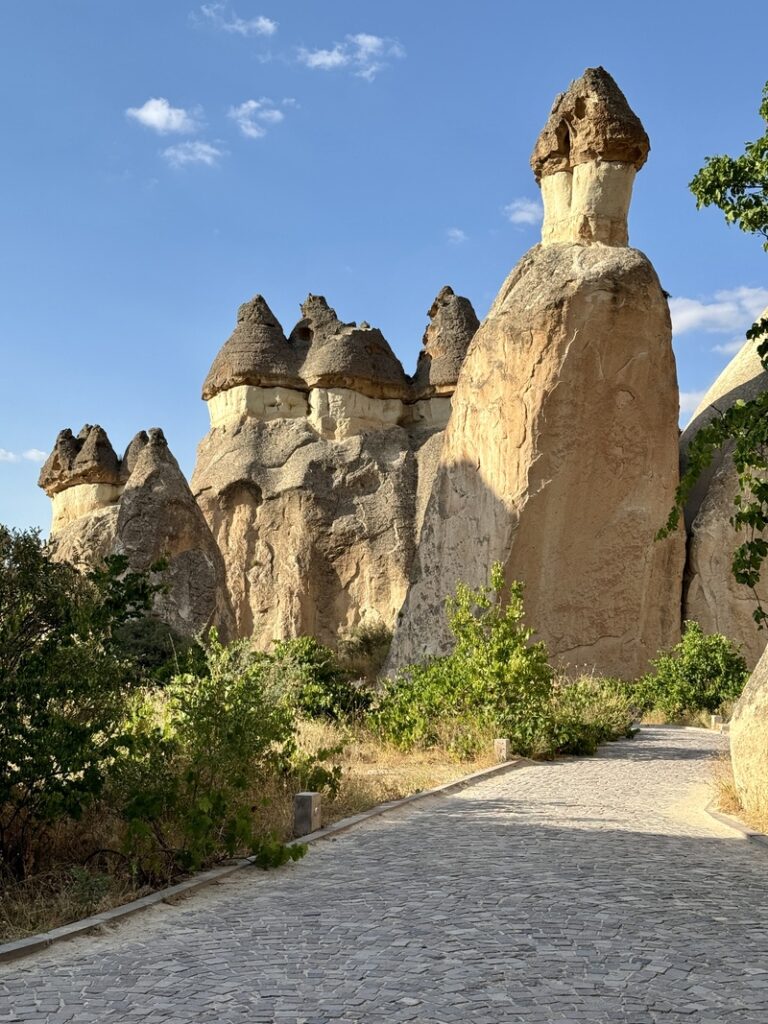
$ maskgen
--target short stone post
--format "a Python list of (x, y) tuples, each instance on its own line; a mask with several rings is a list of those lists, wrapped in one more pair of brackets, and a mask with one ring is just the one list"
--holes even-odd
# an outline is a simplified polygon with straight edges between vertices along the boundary
[(293, 833), (295, 837), (307, 835), (321, 828), (321, 796), (319, 792), (298, 792), (294, 797), (293, 812)]
[(494, 753), (497, 762), (502, 763), (506, 762), (510, 760), (510, 741), (506, 738), (498, 738), (494, 740)]
[(716, 714), (712, 714), (711, 717), (711, 729), (722, 732), (723, 720), (722, 715)]

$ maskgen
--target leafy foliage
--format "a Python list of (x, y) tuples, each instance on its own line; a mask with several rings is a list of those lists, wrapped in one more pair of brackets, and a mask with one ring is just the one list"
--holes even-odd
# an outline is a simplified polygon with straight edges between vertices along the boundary
[(199, 675), (183, 674), (174, 677), (162, 693), (155, 692), (137, 706), (132, 725), (131, 753), (115, 763), (112, 797), (128, 823), (127, 850), (143, 877), (162, 878), (201, 867), (223, 853), (230, 857), (240, 850), (255, 851), (263, 861), (280, 861), (272, 839), (259, 836), (255, 812), (271, 780), (299, 775), (303, 784), (309, 779), (317, 789), (338, 787), (339, 771), (321, 764), (319, 758), (298, 757), (296, 750), (296, 724), (292, 700), (279, 685), (269, 659), (255, 658), (245, 642), (222, 646), (213, 630), (205, 647), (207, 671)]
[(371, 704), (370, 691), (355, 684), (340, 666), (333, 651), (319, 643), (315, 638), (306, 636), (295, 639), (276, 642), (270, 656), (271, 663), (292, 689), (299, 713), (311, 718), (323, 717), (341, 719), (365, 711)]
[(411, 666), (387, 685), (372, 718), (379, 733), (403, 749), (445, 742), (463, 757), (473, 752), (490, 729), (509, 738), (518, 753), (537, 753), (547, 729), (553, 675), (544, 644), (530, 642), (534, 632), (523, 624), (522, 584), (513, 581), (506, 596), (502, 568), (498, 563), (492, 568), (490, 585), (473, 590), (461, 583), (447, 605), (451, 631), (457, 641), (452, 655)]
[(745, 660), (732, 642), (721, 634), (705, 634), (698, 623), (691, 621), (686, 623), (681, 642), (667, 652), (661, 653), (653, 663), (655, 671), (639, 680), (635, 687), (635, 697), (642, 711), (658, 709), (671, 719), (679, 718), (688, 713), (700, 711), (717, 712), (723, 704), (737, 699), (749, 676)]
[[(688, 449), (686, 468), (676, 493), (674, 506), (659, 537), (668, 536), (678, 528), (682, 511), (698, 479), (711, 464), (715, 453), (723, 449), (730, 450), (738, 475), (738, 492), (734, 499), (734, 512), (730, 523), (746, 537), (733, 554), (732, 571), (736, 580), (752, 590), (755, 600), (754, 619), (761, 629), (768, 620), (768, 612), (763, 608), (755, 589), (768, 549), (765, 533), (768, 521), (768, 393), (763, 392), (750, 401), (739, 400), (696, 433)], [(766, 125), (763, 135), (755, 141), (746, 144), (744, 153), (738, 157), (722, 156), (709, 157), (689, 185), (700, 207), (714, 205), (722, 211), (727, 222), (749, 233), (756, 233), (764, 237), (763, 248), (768, 252), (768, 86), (766, 82), (759, 112)], [(746, 333), (747, 339), (755, 341), (763, 367), (768, 371), (768, 318), (761, 318)]]
[(155, 589), (147, 575), (128, 572), (125, 558), (110, 557), (103, 568), (84, 577), (69, 565), (52, 562), (37, 531), (14, 531), (0, 525), (0, 866), (20, 878), (33, 864), (41, 833), (57, 818), (80, 815), (85, 805), (102, 790), (107, 766), (127, 742), (124, 727), (127, 700), (138, 675), (116, 639), (116, 630), (149, 609)]
[(283, 844), (272, 835), (258, 838), (252, 846), (252, 855), (254, 864), (264, 870), (280, 867), (289, 862), (294, 862), (304, 857), (308, 850), (308, 845), (299, 843)]
[(337, 660), (340, 667), (352, 679), (362, 679), (370, 686), (374, 685), (386, 661), (392, 642), (392, 631), (382, 623), (373, 623), (358, 626), (340, 640), (338, 645)]
[(579, 755), (590, 755), (595, 753), (599, 745), (607, 741), (634, 735), (633, 723), (640, 716), (637, 702), (627, 684), (622, 680), (589, 676), (584, 676), (572, 681), (565, 679), (558, 680), (553, 689), (551, 708), (552, 746), (560, 753)]

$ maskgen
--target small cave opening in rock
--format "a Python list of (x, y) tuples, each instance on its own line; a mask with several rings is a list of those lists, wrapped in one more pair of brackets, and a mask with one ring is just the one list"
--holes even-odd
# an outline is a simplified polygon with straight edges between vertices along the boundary
[(305, 343), (311, 343), (313, 336), (313, 332), (311, 328), (307, 326), (296, 327), (294, 336), (298, 342)]

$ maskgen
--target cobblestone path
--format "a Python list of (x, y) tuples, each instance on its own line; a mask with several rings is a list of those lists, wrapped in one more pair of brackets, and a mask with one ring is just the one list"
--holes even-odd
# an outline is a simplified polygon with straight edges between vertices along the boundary
[(693, 1022), (768, 1023), (768, 850), (739, 838), (702, 813), (712, 754), (724, 746), (722, 736), (652, 727), (635, 740), (609, 746), (596, 758), (524, 767), (449, 797), (430, 799), (313, 847), (305, 860), (271, 875), (249, 869), (179, 905), (146, 912), (106, 936), (81, 938), (17, 964), (0, 965), (0, 1022), (195, 1024), (382, 1022), (501, 1024), (505, 1022)]

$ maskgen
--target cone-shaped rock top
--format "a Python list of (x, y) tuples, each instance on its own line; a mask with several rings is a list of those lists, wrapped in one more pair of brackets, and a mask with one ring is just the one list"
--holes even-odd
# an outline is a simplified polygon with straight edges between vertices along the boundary
[(119, 481), (119, 461), (105, 431), (99, 426), (86, 424), (76, 438), (70, 429), (63, 430), (58, 435), (52, 452), (42, 467), (38, 481), (39, 486), (50, 496), (77, 484), (86, 483), (102, 483), (118, 485)]
[(531, 160), (531, 165), (537, 181), (546, 176), (591, 161), (628, 163), (638, 169), (645, 163), (650, 149), (649, 139), (640, 120), (630, 107), (624, 95), (610, 74), (602, 67), (586, 69), (583, 75), (571, 83), (567, 91), (557, 96), (548, 119), (536, 143)]
[(428, 312), (430, 322), (424, 335), (414, 380), (418, 394), (440, 390), (452, 390), (455, 386), (470, 342), (479, 327), (479, 322), (471, 302), (466, 298), (456, 295), (451, 287), (445, 285), (438, 294)]
[(299, 371), (299, 356), (286, 339), (282, 327), (261, 295), (256, 296), (239, 307), (236, 326), (232, 334), (218, 353), (204, 382), (202, 396), (206, 401), (221, 391), (240, 385), (304, 387)]
[(307, 352), (301, 369), (302, 377), (310, 387), (341, 387), (357, 390), (372, 397), (401, 397), (407, 395), (408, 383), (403, 367), (379, 329), (363, 324), (341, 322), (324, 297), (310, 295), (301, 308), (303, 316), (291, 334), (291, 344)]

